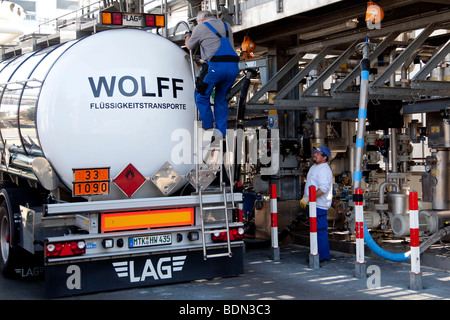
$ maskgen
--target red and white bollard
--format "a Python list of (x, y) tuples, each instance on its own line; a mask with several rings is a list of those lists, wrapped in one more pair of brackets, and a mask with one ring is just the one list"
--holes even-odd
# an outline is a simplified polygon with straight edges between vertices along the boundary
[(317, 221), (316, 198), (316, 186), (309, 186), (309, 211), (310, 233), (310, 243), (309, 266), (310, 268), (315, 269), (320, 267), (319, 262), (318, 248), (317, 233)]
[(409, 195), (410, 233), (411, 259), (410, 285), (410, 288), (414, 290), (418, 290), (422, 289), (422, 281), (420, 267), (420, 254), (419, 231), (418, 203), (418, 196), (417, 192), (411, 191)]
[(277, 189), (275, 184), (271, 184), (270, 187), (270, 199), (271, 221), (271, 234), (272, 252), (272, 256), (274, 261), (279, 261), (280, 257), (280, 253), (278, 245), (278, 233), (277, 210)]
[(363, 201), (363, 190), (360, 188), (355, 188), (353, 199), (355, 207), (355, 225), (356, 247), (356, 262), (355, 267), (356, 277), (363, 278), (367, 276), (366, 272), (365, 263), (364, 238), (364, 224)]
[(237, 218), (238, 222), (243, 222), (243, 203), (241, 202), (237, 204), (238, 213)]

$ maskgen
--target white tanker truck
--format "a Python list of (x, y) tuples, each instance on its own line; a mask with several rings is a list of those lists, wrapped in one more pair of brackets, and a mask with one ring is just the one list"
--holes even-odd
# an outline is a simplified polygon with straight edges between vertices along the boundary
[(118, 29), (99, 32), (93, 35), (11, 58), (0, 63), (0, 118), (1, 152), (0, 175), (1, 180), (0, 203), (0, 268), (4, 275), (22, 277), (45, 275), (46, 295), (53, 297), (116, 289), (243, 274), (243, 224), (234, 217), (236, 204), (242, 201), (242, 195), (224, 187), (220, 193), (196, 192), (186, 194), (187, 178), (195, 167), (193, 161), (195, 110), (191, 67), (184, 51), (176, 45), (163, 37), (137, 29)]

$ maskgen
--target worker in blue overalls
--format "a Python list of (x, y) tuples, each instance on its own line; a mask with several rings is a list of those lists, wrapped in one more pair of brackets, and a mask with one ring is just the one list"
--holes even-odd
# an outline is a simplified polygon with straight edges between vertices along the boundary
[[(185, 36), (185, 41), (186, 47), (190, 50), (200, 47), (201, 59), (205, 61), (196, 80), (195, 101), (197, 106), (204, 130), (213, 129), (215, 124), (216, 131), (215, 135), (222, 136), (226, 136), (228, 114), (229, 112), (226, 97), (231, 87), (234, 83), (239, 72), (238, 62), (239, 58), (233, 48), (233, 36), (230, 25), (226, 22), (218, 20), (208, 11), (200, 11), (197, 16), (198, 25), (193, 29), (192, 34), (188, 31)], [(215, 87), (214, 106), (214, 115), (211, 106), (210, 97)]]

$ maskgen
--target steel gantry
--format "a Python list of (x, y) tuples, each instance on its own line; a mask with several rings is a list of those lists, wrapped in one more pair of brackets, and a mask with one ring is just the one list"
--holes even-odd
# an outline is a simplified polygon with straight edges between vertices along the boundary
[[(369, 37), (371, 44), (371, 50), (369, 58), (372, 65), (384, 53), (397, 49), (398, 53), (385, 69), (380, 73), (374, 76), (369, 86), (369, 100), (403, 100), (410, 103), (431, 99), (450, 97), (450, 82), (443, 79), (430, 79), (429, 75), (431, 71), (445, 61), (446, 57), (450, 52), (450, 37), (448, 31), (450, 27), (450, 12), (443, 12), (430, 17), (425, 17), (384, 27), (380, 29), (366, 30), (361, 32), (306, 45), (288, 51), (294, 56), (250, 98), (247, 104), (247, 110), (265, 110), (269, 109), (288, 110), (305, 110), (309, 107), (327, 107), (329, 111), (335, 109), (356, 108), (359, 97), (357, 82), (360, 72), (360, 65), (356, 64), (351, 71), (346, 74), (344, 78), (332, 84), (328, 91), (319, 90), (321, 86), (337, 72), (350, 58), (360, 60), (361, 54), (357, 49), (357, 44), (363, 42)], [(407, 69), (421, 50), (427, 50), (430, 56), (428, 61), (421, 65), (420, 70), (409, 80), (403, 71)], [(279, 81), (291, 71), (296, 70), (296, 75), (286, 84), (279, 88), (271, 103), (264, 97), (282, 83)], [(437, 30), (442, 30), (445, 35), (440, 44), (433, 46), (426, 44)], [(402, 33), (415, 31), (419, 34), (411, 41), (407, 42), (398, 40)], [(301, 86), (299, 99), (292, 99), (286, 98), (291, 91), (296, 89)], [(314, 58), (305, 64), (301, 60), (308, 54), (315, 54)], [(395, 73), (402, 69), (400, 84), (395, 83)], [(315, 77), (311, 77), (311, 70), (322, 69), (315, 73)], [(308, 85), (303, 87), (304, 79), (310, 80)], [(346, 45), (347, 49), (342, 49), (342, 44)], [(325, 63), (326, 67), (322, 68)]]

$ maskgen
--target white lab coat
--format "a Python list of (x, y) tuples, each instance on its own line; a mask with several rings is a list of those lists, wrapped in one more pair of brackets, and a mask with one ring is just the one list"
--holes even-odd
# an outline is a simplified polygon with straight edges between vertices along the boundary
[(330, 167), (328, 163), (323, 163), (318, 165), (314, 164), (310, 169), (308, 173), (304, 191), (304, 194), (309, 197), (309, 186), (315, 186), (317, 191), (317, 189), (323, 190), (324, 195), (316, 198), (316, 207), (322, 209), (327, 210), (331, 207), (332, 199), (332, 193), (333, 175)]

